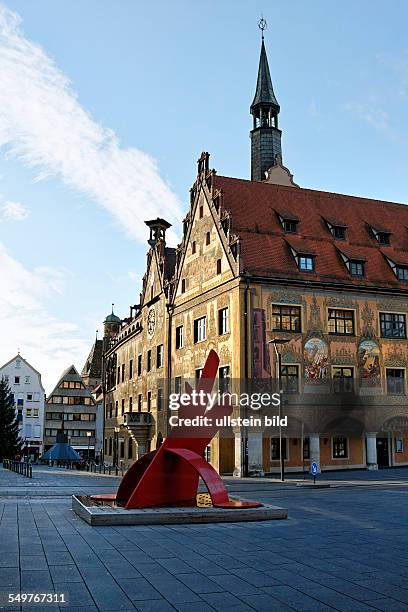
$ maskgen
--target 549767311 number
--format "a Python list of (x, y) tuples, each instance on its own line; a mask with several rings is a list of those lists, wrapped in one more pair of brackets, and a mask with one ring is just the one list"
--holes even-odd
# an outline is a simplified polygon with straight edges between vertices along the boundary
[(66, 603), (66, 598), (64, 593), (8, 593), (8, 603), (39, 603)]

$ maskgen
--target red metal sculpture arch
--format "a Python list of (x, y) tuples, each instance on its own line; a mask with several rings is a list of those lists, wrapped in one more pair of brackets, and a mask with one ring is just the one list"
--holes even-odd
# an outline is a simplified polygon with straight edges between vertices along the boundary
[[(182, 425), (174, 427), (159, 449), (146, 454), (133, 464), (125, 474), (115, 495), (107, 495), (92, 496), (97, 500), (115, 500), (123, 504), (126, 509), (176, 505), (196, 505), (197, 493), (200, 476), (206, 485), (212, 500), (213, 506), (227, 508), (258, 507), (263, 505), (256, 502), (231, 501), (222, 479), (214, 469), (203, 457), (205, 449), (219, 430), (216, 421), (232, 413), (232, 406), (224, 403), (213, 407), (209, 413), (211, 417), (210, 424), (197, 428)], [(212, 391), (218, 370), (219, 360), (217, 353), (211, 349), (196, 388), (197, 393), (204, 392), (205, 396)], [(181, 406), (178, 411), (179, 419), (202, 417), (206, 414), (207, 406), (190, 401), (189, 405)], [(186, 383), (186, 393), (191, 396), (192, 388)]]

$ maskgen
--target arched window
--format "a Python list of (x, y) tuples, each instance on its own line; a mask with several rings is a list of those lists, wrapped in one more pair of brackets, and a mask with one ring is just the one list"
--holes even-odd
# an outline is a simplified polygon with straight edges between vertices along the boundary
[(110, 437), (109, 440), (109, 455), (112, 456), (112, 437)]
[(133, 445), (132, 438), (129, 437), (128, 442), (128, 459), (132, 459), (133, 457)]

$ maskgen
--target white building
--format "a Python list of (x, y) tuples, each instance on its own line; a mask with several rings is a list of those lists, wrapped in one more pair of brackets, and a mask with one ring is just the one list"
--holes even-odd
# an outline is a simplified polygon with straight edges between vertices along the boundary
[(19, 354), (12, 359), (0, 368), (0, 378), (4, 377), (7, 380), (14, 397), (15, 406), (20, 428), (20, 436), (23, 442), (23, 453), (34, 459), (43, 453), (44, 415), (45, 395), (41, 380), (41, 374), (34, 368)]

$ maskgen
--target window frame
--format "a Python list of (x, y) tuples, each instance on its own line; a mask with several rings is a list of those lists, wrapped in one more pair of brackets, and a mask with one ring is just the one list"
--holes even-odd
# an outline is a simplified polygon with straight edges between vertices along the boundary
[(331, 230), (332, 235), (335, 240), (346, 240), (346, 233), (347, 229), (346, 227), (333, 225)]
[[(302, 333), (302, 307), (299, 305), (284, 304), (278, 303), (272, 303), (272, 331), (280, 332), (297, 333)], [(298, 316), (299, 320), (299, 329), (292, 329), (292, 319), (296, 319), (294, 318)], [(286, 328), (282, 326), (283, 317), (289, 317), (289, 321), (290, 329)], [(282, 312), (282, 309), (298, 309), (298, 314), (289, 313), (289, 314)], [(274, 316), (278, 316), (280, 321), (280, 326), (275, 328), (274, 321)], [(275, 307), (281, 311), (278, 313), (274, 313), (274, 309)]]
[[(332, 387), (333, 393), (338, 394), (346, 394), (353, 393), (354, 391), (355, 370), (354, 366), (344, 365), (332, 365), (331, 371)], [(335, 376), (334, 372), (336, 369), (341, 371), (346, 370), (351, 370), (351, 377), (343, 376)], [(347, 384), (343, 381), (351, 381), (350, 388), (346, 388)], [(339, 381), (339, 387), (340, 388), (336, 389), (335, 381)]]
[[(356, 278), (364, 278), (365, 274), (365, 263), (363, 260), (355, 259), (349, 259), (349, 269), (350, 275)], [(353, 265), (355, 268), (360, 265), (361, 270), (361, 274), (355, 271), (353, 271)]]
[(161, 344), (156, 346), (156, 367), (159, 368), (163, 368), (164, 366), (164, 346), (165, 345)]
[[(342, 460), (349, 460), (350, 456), (350, 449), (349, 438), (346, 436), (332, 436), (331, 439), (331, 459), (335, 461)], [(346, 455), (342, 456), (335, 455), (335, 440), (345, 440), (346, 444), (345, 443), (346, 449)]]
[(299, 222), (296, 220), (284, 218), (282, 218), (281, 223), (283, 229), (285, 233), (290, 234), (296, 234), (297, 232), (297, 227)]
[(231, 379), (230, 374), (230, 365), (219, 366), (218, 373), (218, 385), (220, 394), (227, 393), (230, 391), (230, 383)]
[[(356, 335), (356, 323), (355, 310), (353, 309), (332, 307), (328, 307), (327, 312), (327, 330), (329, 335), (335, 335), (349, 337)], [(337, 323), (339, 321), (349, 321), (350, 319), (352, 322), (352, 331), (351, 333), (344, 331), (339, 331)], [(331, 312), (341, 313), (351, 313), (351, 319), (344, 317), (330, 317)], [(330, 321), (335, 321), (335, 331), (330, 331)], [(346, 325), (344, 323), (344, 329), (346, 329)]]
[(394, 443), (395, 449), (395, 453), (404, 453), (404, 439), (400, 437), (396, 437)]
[[(315, 270), (315, 256), (310, 254), (297, 253), (296, 257), (298, 269), (302, 272), (313, 273)], [(302, 267), (302, 260), (305, 262), (310, 261), (311, 263), (311, 268), (307, 267)]]
[[(270, 438), (270, 461), (276, 462), (280, 462), (280, 440), (279, 436), (274, 436)], [(284, 461), (285, 462), (289, 461), (289, 447), (288, 438), (282, 435), (282, 445)], [(272, 443), (275, 447), (276, 442), (276, 457), (273, 456), (273, 452)]]
[(193, 326), (193, 332), (194, 344), (199, 344), (197, 343), (205, 342), (207, 338), (207, 327), (206, 323), (207, 317), (205, 315), (194, 319)]
[[(397, 312), (385, 312), (379, 311), (379, 321), (380, 337), (382, 338), (395, 340), (402, 339), (407, 339), (406, 315), (405, 313)], [(402, 317), (403, 319), (404, 335), (387, 335), (384, 333), (383, 322), (385, 326), (388, 322), (382, 319), (386, 316), (397, 317)], [(395, 321), (390, 322), (395, 324)]]
[(162, 411), (164, 402), (164, 392), (162, 387), (158, 387), (157, 390), (157, 412)]
[[(230, 333), (229, 318), (229, 308), (227, 305), (226, 307), (220, 308), (218, 311), (218, 335), (222, 336), (226, 335)], [(226, 316), (223, 315), (226, 314)]]
[[(406, 369), (402, 367), (385, 367), (385, 373), (386, 393), (387, 395), (402, 396), (406, 395)], [(388, 371), (397, 371), (402, 372), (402, 377), (393, 377), (395, 381), (401, 380), (402, 384), (402, 391), (390, 390), (389, 385), (389, 378)], [(395, 387), (397, 386), (397, 383), (394, 383)]]
[(178, 325), (180, 326), (176, 326), (175, 333), (175, 346), (176, 350), (182, 349), (183, 348), (184, 338), (184, 334), (183, 325)]
[[(282, 390), (284, 394), (298, 394), (300, 390), (301, 368), (300, 364), (289, 363), (281, 364), (280, 373), (281, 390)], [(296, 371), (296, 375), (285, 373), (284, 374), (284, 370), (289, 370), (291, 367)], [(292, 388), (288, 382), (293, 380), (297, 380), (296, 389)]]

